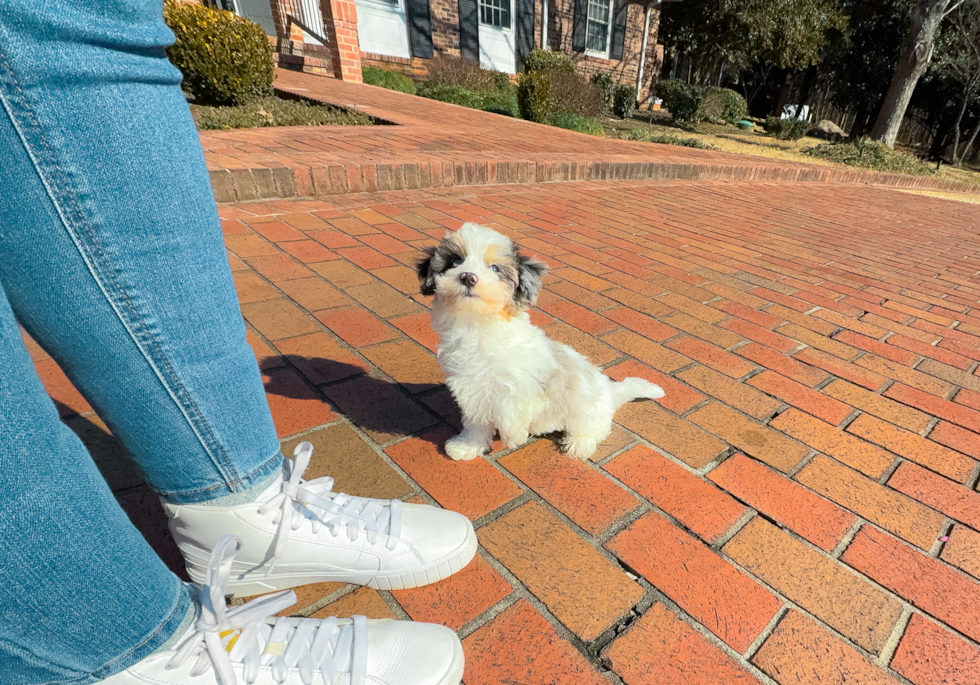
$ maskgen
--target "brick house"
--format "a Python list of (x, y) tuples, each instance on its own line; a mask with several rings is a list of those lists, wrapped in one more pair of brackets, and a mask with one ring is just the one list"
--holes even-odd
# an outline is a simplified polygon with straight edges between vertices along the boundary
[(520, 72), (522, 57), (538, 46), (572, 53), (584, 75), (602, 71), (611, 75), (614, 82), (638, 86), (640, 102), (645, 102), (662, 63), (663, 49), (657, 42), (660, 0), (211, 0), (207, 4), (233, 10), (260, 23), (274, 42), (277, 59), (282, 67), (329, 73), (341, 79), (360, 81), (362, 64), (403, 72), (418, 82), (426, 77), (429, 60), (439, 54), (465, 57), (507, 73)]

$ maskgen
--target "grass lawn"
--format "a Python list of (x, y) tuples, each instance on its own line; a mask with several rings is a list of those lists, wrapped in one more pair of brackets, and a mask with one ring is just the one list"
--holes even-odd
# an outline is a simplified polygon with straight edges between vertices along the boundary
[[(600, 120), (607, 137), (618, 138), (624, 137), (631, 131), (648, 132), (654, 135), (696, 140), (717, 150), (730, 153), (752, 155), (787, 161), (826, 166), (845, 166), (830, 161), (803, 154), (803, 150), (827, 141), (807, 136), (795, 141), (777, 139), (766, 135), (761, 125), (761, 120), (752, 120), (758, 123), (754, 131), (743, 131), (733, 126), (702, 123), (692, 127), (673, 124), (668, 113), (664, 111), (643, 111), (636, 113), (632, 121), (606, 117)], [(958, 168), (943, 165), (934, 177), (946, 180), (968, 183), (980, 183), (980, 169), (968, 167)]]
[(190, 104), (191, 113), (199, 130), (221, 130), (258, 127), (291, 126), (353, 125), (372, 125), (372, 121), (368, 116), (360, 112), (329, 105), (299, 100), (289, 100), (272, 96), (245, 105), (217, 107)]

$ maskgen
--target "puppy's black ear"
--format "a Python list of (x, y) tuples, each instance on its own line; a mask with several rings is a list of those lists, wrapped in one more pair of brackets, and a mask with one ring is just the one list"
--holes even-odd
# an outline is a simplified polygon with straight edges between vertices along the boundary
[(517, 305), (522, 307), (534, 305), (542, 286), (542, 279), (548, 267), (543, 263), (519, 253), (516, 256), (518, 282), (514, 295), (514, 300)]
[(425, 256), (417, 262), (416, 267), (417, 274), (420, 282), (420, 291), (422, 295), (430, 296), (435, 294), (435, 275), (431, 267), (431, 263), (436, 251), (436, 247), (429, 247), (424, 249)]

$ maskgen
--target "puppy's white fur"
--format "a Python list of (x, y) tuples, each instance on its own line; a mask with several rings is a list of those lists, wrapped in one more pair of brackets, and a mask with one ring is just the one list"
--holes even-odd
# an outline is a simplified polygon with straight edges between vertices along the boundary
[(531, 324), (526, 308), (535, 302), (545, 266), (520, 254), (510, 239), (488, 228), (469, 223), (447, 236), (418, 267), (423, 294), (434, 294), (432, 325), (439, 338), (438, 358), (449, 387), (462, 412), (464, 432), (446, 442), (446, 454), (457, 460), (473, 459), (489, 449), (495, 430), (510, 449), (525, 443), (530, 436), (564, 431), (563, 448), (572, 457), (589, 458), (610, 432), (615, 409), (634, 398), (662, 398), (662, 388), (638, 377), (616, 383), (571, 347), (546, 338), (545, 333)]

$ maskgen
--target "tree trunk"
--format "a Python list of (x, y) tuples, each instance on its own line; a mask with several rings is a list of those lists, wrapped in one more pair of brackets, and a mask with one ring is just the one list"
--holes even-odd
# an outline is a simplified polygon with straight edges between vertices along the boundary
[(965, 91), (963, 97), (962, 105), (959, 111), (953, 127), (954, 133), (952, 156), (953, 164), (957, 163), (961, 133), (961, 124), (971, 96), (971, 92)]
[(928, 68), (933, 52), (935, 35), (947, 8), (953, 0), (915, 0), (910, 16), (911, 26), (901, 45), (899, 59), (894, 71), (892, 80), (876, 122), (872, 130), (872, 137), (885, 143), (889, 148), (893, 148), (910, 99), (918, 81)]

